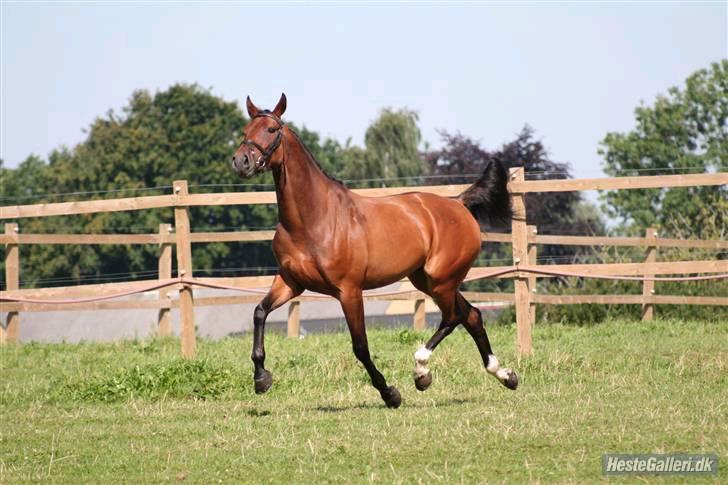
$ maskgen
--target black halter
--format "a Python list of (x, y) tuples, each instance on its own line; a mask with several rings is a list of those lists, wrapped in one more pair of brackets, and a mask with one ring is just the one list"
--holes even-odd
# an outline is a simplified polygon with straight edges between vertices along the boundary
[(272, 113), (267, 111), (261, 111), (252, 118), (267, 117), (273, 119), (279, 125), (276, 129), (277, 133), (276, 137), (270, 145), (266, 148), (264, 148), (257, 143), (251, 140), (245, 140), (240, 144), (251, 146), (258, 150), (262, 155), (255, 161), (255, 165), (260, 169), (266, 169), (270, 161), (270, 158), (273, 153), (279, 146), (282, 140), (282, 129), (285, 125), (279, 117)]

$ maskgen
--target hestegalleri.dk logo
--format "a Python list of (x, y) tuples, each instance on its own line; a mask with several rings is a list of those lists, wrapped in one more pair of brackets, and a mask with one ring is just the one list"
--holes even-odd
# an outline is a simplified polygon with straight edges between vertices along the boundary
[(718, 458), (716, 454), (604, 454), (602, 458), (602, 471), (604, 475), (645, 474), (716, 474), (718, 469)]

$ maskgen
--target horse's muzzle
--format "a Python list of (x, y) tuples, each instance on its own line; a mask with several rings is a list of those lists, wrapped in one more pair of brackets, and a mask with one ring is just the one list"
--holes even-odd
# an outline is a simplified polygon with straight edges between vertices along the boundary
[(232, 167), (239, 176), (245, 178), (249, 178), (256, 174), (258, 170), (258, 168), (254, 162), (252, 156), (246, 150), (241, 153), (236, 153), (232, 158)]

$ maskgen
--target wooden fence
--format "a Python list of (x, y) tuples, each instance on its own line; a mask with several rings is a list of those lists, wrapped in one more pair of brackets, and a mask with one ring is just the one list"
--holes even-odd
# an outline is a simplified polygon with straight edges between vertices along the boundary
[[(9, 300), (15, 298), (52, 299), (110, 295), (143, 287), (153, 280), (47, 288), (19, 289), (19, 246), (29, 244), (159, 244), (158, 280), (167, 280), (172, 277), (172, 250), (174, 246), (179, 277), (192, 277), (191, 245), (195, 243), (265, 241), (272, 239), (274, 231), (191, 232), (188, 207), (192, 206), (213, 205), (275, 204), (275, 192), (190, 194), (186, 181), (174, 181), (173, 194), (168, 195), (0, 207), (0, 220), (162, 208), (174, 208), (174, 226), (162, 223), (157, 234), (23, 234), (16, 223), (6, 223), (0, 242), (6, 246), (5, 265), (6, 289), (0, 296)], [(640, 263), (584, 264), (560, 264), (543, 266), (551, 271), (563, 271), (598, 276), (638, 276), (671, 274), (728, 273), (728, 260), (656, 262), (656, 252), (661, 247), (728, 250), (728, 241), (708, 241), (659, 238), (654, 229), (648, 229), (644, 237), (595, 237), (555, 235), (538, 235), (536, 227), (526, 225), (525, 193), (588, 190), (607, 190), (728, 185), (728, 173), (561, 180), (525, 181), (523, 169), (512, 169), (509, 187), (516, 216), (513, 221), (511, 234), (483, 233), (482, 241), (512, 244), (514, 265), (537, 266), (537, 246), (542, 245), (623, 246), (645, 247), (645, 261)], [(536, 293), (536, 279), (554, 276), (515, 271), (504, 277), (515, 279), (513, 293), (485, 292), (464, 292), (470, 301), (497, 301), (514, 302), (516, 313), (518, 354), (532, 354), (531, 328), (535, 320), (535, 304), (635, 304), (643, 306), (643, 320), (652, 319), (655, 304), (708, 305), (728, 306), (728, 297), (654, 295), (654, 280), (644, 279), (642, 295), (540, 295)], [(103, 309), (158, 309), (158, 334), (170, 335), (170, 310), (176, 307), (180, 310), (182, 353), (187, 358), (195, 355), (194, 306), (257, 303), (262, 295), (243, 295), (194, 298), (192, 287), (182, 283), (158, 291), (158, 300), (115, 300), (71, 304), (4, 302), (1, 308), (8, 314), (5, 328), (0, 327), (0, 343), (17, 341), (20, 312)], [(369, 300), (414, 300), (414, 328), (424, 329), (426, 294), (413, 290), (394, 294), (365, 294)], [(388, 195), (416, 190), (454, 197), (465, 189), (466, 185), (361, 189), (354, 192), (370, 196)], [(203, 282), (222, 284), (243, 288), (266, 288), (272, 283), (273, 276), (196, 279)], [(305, 293), (293, 300), (289, 307), (288, 336), (299, 336), (301, 302), (321, 299)], [(475, 267), (467, 274), (470, 280), (486, 277), (499, 267)], [(179, 298), (172, 299), (173, 290), (178, 290)]]

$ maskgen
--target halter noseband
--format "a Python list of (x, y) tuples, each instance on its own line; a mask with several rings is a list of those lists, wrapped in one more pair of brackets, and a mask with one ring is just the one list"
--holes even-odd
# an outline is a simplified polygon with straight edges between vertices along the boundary
[(270, 145), (266, 148), (264, 148), (257, 143), (251, 140), (245, 140), (240, 144), (251, 146), (258, 150), (262, 154), (255, 162), (256, 167), (263, 169), (267, 168), (270, 161), (270, 158), (273, 153), (279, 146), (282, 140), (282, 129), (285, 125), (279, 117), (272, 113), (267, 111), (262, 111), (257, 114), (253, 118), (267, 117), (273, 119), (278, 124), (276, 137)]

